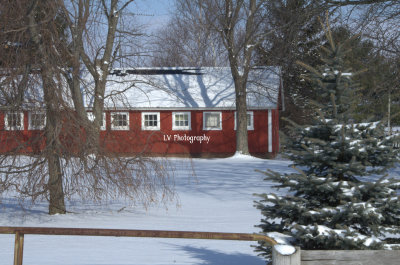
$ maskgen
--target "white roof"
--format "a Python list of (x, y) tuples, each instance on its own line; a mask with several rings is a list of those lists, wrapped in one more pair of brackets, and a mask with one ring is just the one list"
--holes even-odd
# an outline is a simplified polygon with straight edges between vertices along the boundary
[[(212, 108), (229, 109), (235, 109), (235, 91), (233, 79), (229, 68), (137, 68), (135, 69), (116, 69), (109, 75), (106, 87), (105, 108), (112, 109), (185, 109), (201, 108), (206, 109)], [(280, 69), (277, 67), (263, 67), (252, 71), (249, 76), (249, 80), (247, 88), (248, 94), (247, 99), (248, 109), (272, 109), (277, 107), (278, 95), (280, 84)], [(89, 109), (93, 103), (93, 97), (88, 91), (84, 100)], [(86, 86), (90, 88), (93, 84), (89, 81)]]

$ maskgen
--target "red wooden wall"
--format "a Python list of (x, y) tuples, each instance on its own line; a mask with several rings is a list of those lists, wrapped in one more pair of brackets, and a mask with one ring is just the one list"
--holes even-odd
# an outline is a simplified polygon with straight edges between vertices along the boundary
[[(226, 155), (233, 154), (236, 149), (236, 142), (234, 126), (234, 111), (228, 110), (222, 110), (222, 130), (203, 130), (203, 111), (197, 110), (190, 111), (191, 115), (191, 130), (172, 130), (172, 111), (160, 111), (161, 130), (157, 131), (143, 131), (141, 127), (141, 111), (129, 110), (129, 121), (130, 129), (125, 131), (121, 130), (111, 130), (110, 125), (110, 112), (106, 112), (106, 122), (107, 126), (106, 130), (101, 132), (101, 138), (105, 148), (111, 152), (126, 155), (142, 152), (146, 154), (179, 154), (196, 156), (211, 155)], [(274, 156), (279, 150), (279, 113), (277, 109), (271, 110), (272, 122), (272, 152), (268, 152), (268, 110), (252, 110), (254, 115), (254, 130), (248, 130), (249, 149), (252, 154), (261, 156), (265, 155)], [(43, 131), (37, 131), (28, 130), (28, 113), (24, 111), (24, 130), (18, 131), (8, 131), (4, 129), (4, 114), (0, 112), (0, 152), (3, 153), (13, 150), (23, 153), (39, 152), (44, 146)], [(210, 137), (209, 143), (196, 141), (192, 143), (188, 141), (174, 141), (174, 135), (187, 136), (205, 136)], [(169, 141), (168, 136), (172, 138)]]

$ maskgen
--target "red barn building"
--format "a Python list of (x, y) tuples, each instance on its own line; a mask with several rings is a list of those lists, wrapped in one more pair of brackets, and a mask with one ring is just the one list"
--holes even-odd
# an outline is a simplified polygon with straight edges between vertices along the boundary
[[(131, 70), (112, 70), (107, 87), (101, 135), (102, 141), (108, 151), (125, 155), (140, 153), (155, 155), (223, 156), (232, 155), (236, 149), (235, 95), (234, 84), (229, 68), (142, 68)], [(282, 89), (279, 68), (274, 67), (256, 69), (250, 74), (247, 90), (249, 151), (256, 156), (274, 156), (279, 150), (279, 109), (284, 105), (280, 102)], [(45, 113), (25, 111), (9, 112), (5, 110), (0, 113), (0, 152), (7, 152), (16, 145), (11, 139), (18, 133), (18, 141), (27, 141), (35, 135), (39, 135), (45, 125)], [(91, 93), (86, 93), (85, 102), (90, 113), (92, 101)], [(85, 87), (91, 87), (91, 80), (86, 80)]]

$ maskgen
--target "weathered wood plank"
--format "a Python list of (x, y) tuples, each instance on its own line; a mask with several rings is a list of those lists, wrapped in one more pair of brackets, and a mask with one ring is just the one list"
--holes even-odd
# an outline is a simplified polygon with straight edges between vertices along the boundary
[(14, 256), (14, 265), (22, 265), (23, 257), (24, 238), (24, 234), (22, 234), (18, 232), (15, 233), (15, 237)]
[(400, 250), (367, 250), (363, 251), (359, 250), (334, 250), (330, 251), (312, 250), (302, 250), (301, 255), (302, 265), (317, 265), (315, 264), (324, 265), (377, 265), (375, 264), (384, 265), (400, 265)]
[(260, 241), (264, 241), (268, 243), (272, 246), (278, 243), (274, 239), (260, 234), (235, 233), (213, 232), (181, 231), (155, 230), (139, 230), (117, 229), (78, 228), (67, 228), (45, 227), (4, 227), (0, 226), (0, 234), (14, 234), (18, 233), (23, 234), (50, 235), (86, 236), (104, 236), (127, 237), (142, 237), (165, 238), (175, 238), (198, 239), (223, 240)]

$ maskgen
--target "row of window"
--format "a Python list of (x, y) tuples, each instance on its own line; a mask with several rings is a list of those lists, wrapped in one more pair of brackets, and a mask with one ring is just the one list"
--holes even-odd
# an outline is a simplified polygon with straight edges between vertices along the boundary
[[(203, 130), (222, 130), (222, 112), (203, 112)], [(191, 117), (190, 112), (172, 112), (172, 130), (191, 130)], [(160, 112), (141, 112), (142, 122), (142, 130), (160, 130)], [(5, 114), (5, 130), (24, 130), (23, 117), (23, 112), (10, 112)], [(111, 130), (129, 130), (129, 112), (111, 112)], [(30, 112), (28, 118), (28, 130), (40, 130), (45, 127), (46, 121), (45, 113), (41, 112)], [(253, 112), (249, 111), (247, 114), (247, 126), (248, 130), (254, 130)], [(106, 130), (106, 122), (105, 115), (103, 112), (103, 118), (101, 122), (101, 130)], [(94, 118), (93, 114), (89, 113), (89, 119), (93, 120)], [(235, 131), (236, 129), (236, 111), (235, 113)]]
[[(24, 114), (21, 112), (10, 112), (5, 114), (5, 129), (8, 130), (23, 130), (24, 128), (23, 120)], [(29, 130), (39, 130), (44, 128), (45, 124), (45, 113), (41, 112), (30, 112), (28, 118), (29, 122), (28, 127)]]

